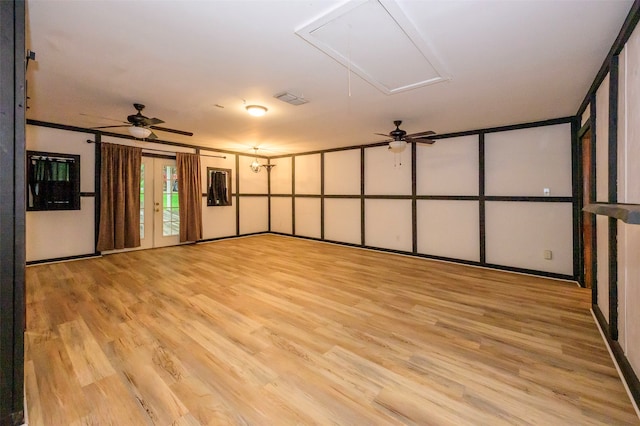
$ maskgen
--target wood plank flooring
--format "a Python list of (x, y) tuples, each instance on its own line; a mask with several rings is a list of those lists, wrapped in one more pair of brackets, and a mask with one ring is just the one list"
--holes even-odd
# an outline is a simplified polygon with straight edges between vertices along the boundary
[(455, 425), (495, 425), (508, 424), (569, 425), (640, 424), (590, 314), (590, 291), (568, 283), (271, 235), (110, 255), (99, 258), (27, 268), (27, 317), (25, 379), (29, 425), (180, 425), (219, 424), (262, 425), (315, 424), (369, 425), (388, 424)]

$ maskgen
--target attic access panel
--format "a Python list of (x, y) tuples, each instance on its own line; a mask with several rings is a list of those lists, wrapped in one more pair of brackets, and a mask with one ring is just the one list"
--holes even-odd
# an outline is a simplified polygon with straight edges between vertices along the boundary
[(389, 95), (449, 80), (438, 58), (411, 22), (395, 2), (387, 0), (360, 0), (346, 3), (296, 31), (298, 35), (352, 71), (384, 93)]

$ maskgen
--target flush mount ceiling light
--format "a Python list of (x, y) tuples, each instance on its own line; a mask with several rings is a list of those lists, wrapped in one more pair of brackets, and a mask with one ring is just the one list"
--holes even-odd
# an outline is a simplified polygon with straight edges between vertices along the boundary
[(131, 126), (129, 127), (128, 128), (128, 132), (133, 136), (140, 139), (144, 139), (146, 138), (152, 133), (151, 130), (145, 127), (137, 126)]
[(265, 115), (267, 111), (268, 111), (266, 107), (258, 105), (248, 105), (245, 107), (248, 113), (253, 116), (261, 116)]

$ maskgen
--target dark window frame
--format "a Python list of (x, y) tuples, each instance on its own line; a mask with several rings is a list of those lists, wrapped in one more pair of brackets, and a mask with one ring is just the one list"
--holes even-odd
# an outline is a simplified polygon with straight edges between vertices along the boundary
[[(38, 151), (27, 151), (26, 160), (26, 169), (27, 173), (26, 186), (26, 211), (56, 211), (77, 210), (81, 210), (80, 199), (80, 155), (57, 153)], [(53, 191), (51, 193), (51, 198), (45, 200), (34, 205), (33, 194), (34, 177), (32, 171), (32, 160), (49, 160), (57, 164), (70, 164), (68, 172), (68, 196), (61, 200), (56, 200)], [(61, 182), (58, 180), (53, 180), (50, 182)]]
[[(232, 170), (224, 168), (207, 167), (207, 185), (206, 189), (207, 205), (209, 207), (232, 206), (232, 193), (231, 188)], [(225, 178), (224, 197), (221, 199), (217, 196), (214, 190), (215, 183), (211, 177), (216, 173), (223, 173), (227, 176)]]

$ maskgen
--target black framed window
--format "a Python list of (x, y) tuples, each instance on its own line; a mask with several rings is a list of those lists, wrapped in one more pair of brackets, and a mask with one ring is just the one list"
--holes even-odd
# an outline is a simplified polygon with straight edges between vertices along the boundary
[(231, 206), (232, 202), (230, 190), (231, 188), (231, 169), (224, 169), (207, 167), (207, 206)]
[(80, 155), (75, 155), (33, 151), (27, 151), (27, 211), (63, 210), (80, 210)]

